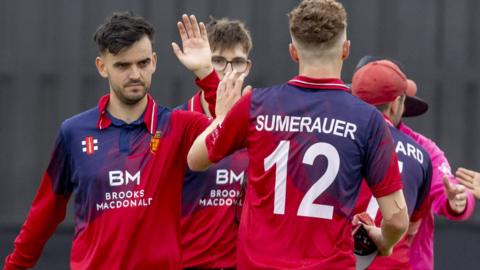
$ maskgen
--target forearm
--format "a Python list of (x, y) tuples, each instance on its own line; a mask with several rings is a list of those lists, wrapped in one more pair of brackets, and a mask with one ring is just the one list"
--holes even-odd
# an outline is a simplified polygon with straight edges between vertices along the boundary
[(208, 66), (203, 67), (193, 70), (192, 71), (198, 79), (203, 80), (205, 78), (214, 71), (213, 67), (210, 65), (206, 65)]
[(214, 119), (210, 125), (196, 138), (189, 151), (187, 159), (188, 164), (189, 168), (193, 171), (203, 171), (207, 169), (212, 163), (208, 157), (208, 151), (206, 143), (206, 138), (210, 133), (216, 129), (219, 124), (223, 122), (223, 117), (219, 117)]
[(466, 193), (467, 197), (466, 201), (466, 205), (463, 211), (459, 212), (453, 209), (450, 204), (449, 200), (446, 197), (442, 205), (436, 213), (445, 217), (450, 220), (455, 221), (461, 221), (469, 219), (472, 215), (474, 211), (475, 205), (475, 199), (472, 193), (471, 193), (467, 191)]
[(402, 190), (399, 190), (395, 192), (383, 197), (377, 198), (378, 203), (383, 217), (381, 225), (382, 242), (382, 246), (386, 249), (392, 248), (403, 236), (407, 230), (409, 225), (409, 220), (406, 202)]
[[(385, 246), (392, 247), (403, 237), (407, 230), (408, 226), (408, 213), (406, 207), (398, 212), (392, 215), (392, 218), (388, 220), (384, 218), (382, 221), (381, 229), (384, 242)], [(404, 221), (407, 220), (407, 222)]]
[[(475, 199), (472, 193), (467, 191), (467, 200), (465, 208), (462, 212), (457, 212), (451, 208), (449, 202), (448, 197), (445, 191), (445, 188), (441, 182), (437, 179), (432, 179), (432, 184), (430, 192), (431, 206), (432, 211), (437, 215), (441, 215), (452, 221), (458, 221), (465, 220), (471, 217), (473, 213), (475, 206)], [(456, 179), (452, 177), (450, 182), (457, 184)]]

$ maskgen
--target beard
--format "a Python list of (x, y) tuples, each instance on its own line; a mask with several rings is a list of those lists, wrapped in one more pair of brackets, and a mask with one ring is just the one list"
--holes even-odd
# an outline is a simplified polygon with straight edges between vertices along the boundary
[(124, 104), (128, 105), (132, 105), (136, 104), (142, 100), (148, 92), (150, 88), (150, 85), (146, 85), (145, 82), (138, 80), (134, 81), (130, 81), (123, 86), (113, 85), (112, 83), (111, 87), (114, 93), (120, 101)]

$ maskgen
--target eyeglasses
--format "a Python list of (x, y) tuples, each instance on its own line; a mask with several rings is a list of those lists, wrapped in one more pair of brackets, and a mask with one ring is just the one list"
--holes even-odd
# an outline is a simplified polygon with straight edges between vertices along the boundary
[(232, 69), (236, 71), (237, 72), (245, 72), (250, 62), (251, 61), (241, 57), (237, 57), (229, 61), (223, 57), (219, 56), (213, 56), (212, 58), (212, 62), (213, 68), (217, 71), (224, 71), (228, 64), (231, 64)]

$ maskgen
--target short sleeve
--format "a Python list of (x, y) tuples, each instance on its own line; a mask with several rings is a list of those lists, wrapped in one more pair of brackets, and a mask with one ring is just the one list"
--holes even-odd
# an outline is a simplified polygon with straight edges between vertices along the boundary
[(186, 149), (190, 149), (191, 146), (197, 137), (208, 127), (212, 120), (208, 117), (204, 115), (197, 112), (184, 111), (180, 110), (177, 110), (172, 113), (172, 124), (177, 127), (176, 131), (177, 136), (183, 137), (183, 144)]
[(385, 196), (402, 189), (401, 176), (399, 170), (397, 157), (395, 151), (393, 139), (386, 122), (382, 116), (378, 111), (374, 111), (371, 116), (369, 123), (369, 134), (364, 165), (365, 166), (364, 177), (373, 194), (376, 198)]

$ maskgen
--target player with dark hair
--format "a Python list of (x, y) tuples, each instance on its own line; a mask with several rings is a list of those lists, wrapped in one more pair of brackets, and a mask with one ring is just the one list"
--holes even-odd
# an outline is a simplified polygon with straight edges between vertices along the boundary
[[(413, 235), (418, 227), (422, 218), (428, 214), (430, 205), (428, 198), (431, 183), (432, 165), (428, 153), (410, 137), (400, 131), (395, 127), (400, 123), (404, 110), (404, 102), (408, 92), (414, 90), (405, 75), (396, 64), (387, 60), (379, 60), (368, 63), (357, 69), (352, 79), (352, 93), (366, 102), (375, 106), (384, 116), (385, 120), (388, 124), (393, 137), (403, 183), (403, 188), (410, 218), (410, 224), (409, 233), (395, 246), (391, 255), (387, 257), (379, 256), (370, 256), (366, 262), (364, 257), (357, 256), (357, 269), (365, 269), (368, 265), (368, 269), (410, 269), (408, 235)], [(381, 213), (378, 213), (378, 206), (367, 186), (363, 184), (357, 204), (357, 212), (367, 212), (371, 218), (376, 220), (376, 225), (380, 227)], [(365, 226), (367, 232), (375, 226)]]
[[(195, 141), (188, 155), (188, 164), (192, 170), (203, 170), (239, 149), (247, 148), (250, 160), (247, 177), (247, 191), (240, 224), (237, 251), (238, 269), (355, 269), (350, 221), (362, 179), (366, 179), (378, 202), (384, 218), (381, 229), (371, 232), (381, 253), (386, 255), (390, 254), (392, 247), (403, 235), (408, 225), (408, 216), (392, 138), (384, 119), (377, 110), (349, 94), (347, 86), (339, 79), (343, 62), (348, 56), (350, 43), (346, 38), (347, 14), (341, 3), (331, 0), (304, 0), (288, 14), (292, 41), (289, 48), (292, 59), (299, 64), (299, 75), (281, 85), (255, 90), (238, 101), (224, 119), (216, 119)], [(238, 91), (242, 84), (230, 84), (225, 87)]]
[[(70, 264), (71, 269), (181, 269), (180, 232), (181, 193), (182, 181), (186, 167), (186, 155), (194, 139), (211, 123), (204, 115), (181, 111), (173, 111), (158, 105), (148, 93), (158, 58), (152, 48), (154, 29), (146, 20), (128, 13), (116, 13), (97, 29), (94, 37), (100, 53), (95, 62), (100, 75), (108, 80), (110, 92), (99, 100), (98, 106), (68, 119), (62, 123), (48, 168), (45, 173), (29, 214), (14, 244), (14, 251), (6, 259), (4, 269), (24, 269), (34, 267), (45, 243), (65, 216), (67, 203), (71, 195), (75, 193), (75, 232), (72, 245)], [(201, 22), (198, 28), (186, 27), (193, 41), (200, 40), (184, 47), (184, 59), (198, 58), (188, 52), (195, 49), (194, 45), (207, 40), (205, 27)], [(217, 94), (216, 114), (222, 118), (240, 93), (224, 92), (222, 87)], [(196, 19), (192, 16), (190, 20), (196, 25)]]
[[(246, 179), (246, 168), (248, 164), (248, 158), (246, 150), (240, 150), (222, 160), (204, 172), (196, 172), (188, 171), (185, 175), (182, 198), (183, 202), (182, 211), (182, 251), (183, 267), (199, 269), (224, 269), (236, 267), (236, 252), (238, 225), (244, 193), (242, 188)], [(184, 62), (178, 45), (173, 45), (174, 50), (182, 63), (197, 75), (196, 83), (202, 88), (180, 109), (202, 113), (210, 117), (215, 98), (215, 92), (218, 81), (217, 74), (223, 79), (226, 73), (233, 71), (247, 75), (251, 67), (251, 62), (248, 58), (252, 45), (250, 34), (242, 22), (235, 20), (211, 18), (206, 27), (211, 54), (211, 58), (199, 56), (194, 64)], [(179, 28), (183, 44), (190, 42), (189, 37), (183, 29), (183, 23), (179, 23)], [(208, 55), (208, 51), (204, 49), (205, 55)], [(199, 77), (209, 73), (205, 78)], [(205, 72), (198, 71), (205, 68)]]

